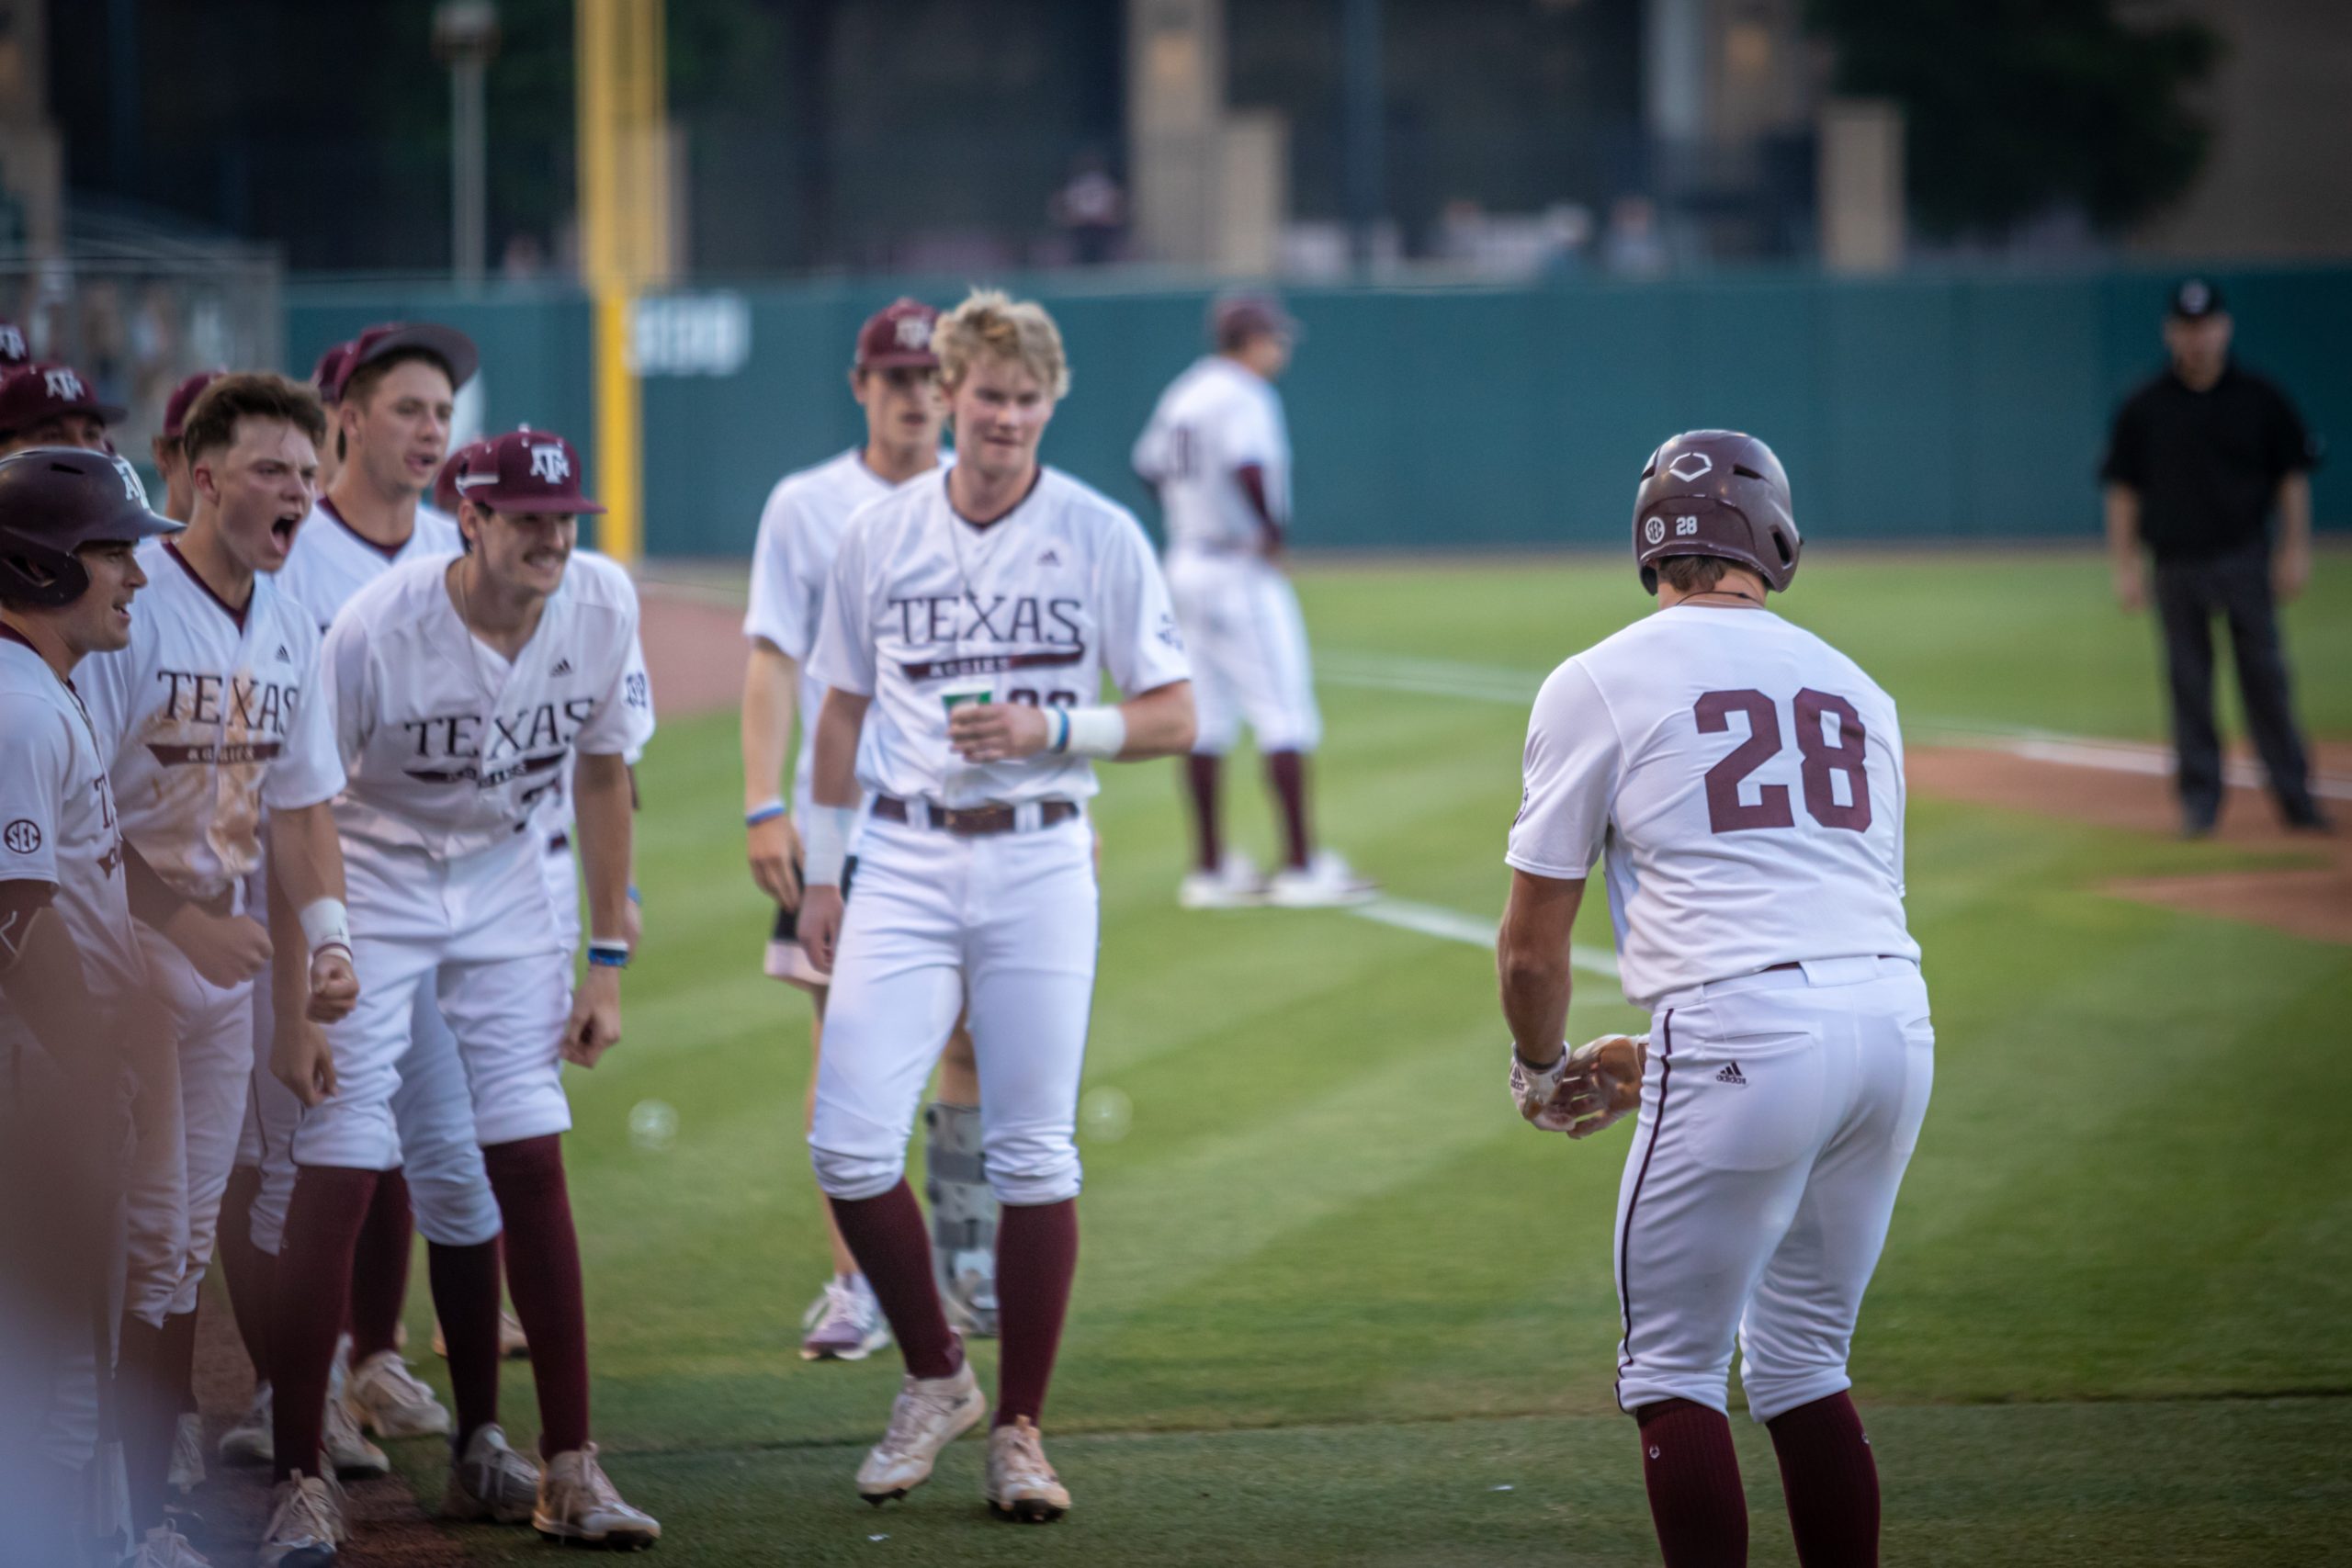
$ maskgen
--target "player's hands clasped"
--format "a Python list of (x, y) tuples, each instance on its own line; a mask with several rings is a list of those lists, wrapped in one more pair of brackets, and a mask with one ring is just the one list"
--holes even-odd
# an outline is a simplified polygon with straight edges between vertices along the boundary
[(305, 1107), (315, 1107), (336, 1093), (338, 1086), (332, 1048), (320, 1027), (306, 1018), (280, 1019), (273, 1038), (272, 1072)]
[(309, 976), (309, 994), (305, 1012), (310, 1021), (322, 1024), (336, 1022), (350, 1015), (361, 992), (350, 953), (338, 945), (322, 948), (311, 955)]
[(559, 1052), (563, 1060), (586, 1068), (593, 1068), (603, 1055), (622, 1038), (618, 969), (592, 964), (574, 993), (573, 1003)]
[(191, 905), (184, 905), (164, 922), (162, 931), (202, 977), (219, 988), (232, 987), (257, 975), (271, 961), (272, 946), (266, 926), (248, 916), (215, 916)]
[(820, 972), (830, 974), (834, 966), (844, 906), (840, 886), (832, 885), (811, 885), (806, 889), (797, 918), (797, 933), (810, 964)]
[(797, 910), (801, 903), (802, 890), (797, 866), (802, 852), (797, 830), (787, 813), (751, 825), (747, 829), (747, 858), (753, 880), (762, 891), (786, 910)]
[(1051, 730), (1044, 709), (1023, 703), (960, 704), (949, 716), (949, 743), (964, 761), (978, 764), (1033, 756), (1046, 750)]
[(1531, 1067), (1514, 1052), (1509, 1088), (1522, 1117), (1540, 1129), (1583, 1139), (1603, 1130), (1639, 1107), (1641, 1084), (1646, 1064), (1647, 1036), (1608, 1035), (1563, 1055), (1546, 1068)]

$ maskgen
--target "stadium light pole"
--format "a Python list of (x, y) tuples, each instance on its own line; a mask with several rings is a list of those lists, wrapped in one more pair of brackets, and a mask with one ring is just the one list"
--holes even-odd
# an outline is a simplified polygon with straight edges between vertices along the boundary
[(493, 0), (443, 0), (435, 11), (433, 38), (436, 55), (447, 64), (451, 73), (452, 271), (461, 284), (478, 284), (485, 273), (487, 246), (485, 74), (499, 42), (498, 13)]

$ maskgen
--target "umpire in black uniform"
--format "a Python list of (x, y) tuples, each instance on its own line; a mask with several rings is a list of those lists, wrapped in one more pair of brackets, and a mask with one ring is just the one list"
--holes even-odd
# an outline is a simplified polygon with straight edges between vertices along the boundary
[(2317, 447), (2283, 391), (2230, 358), (2232, 321), (2218, 287), (2195, 277), (2176, 286), (2163, 333), (2172, 363), (2131, 396), (2117, 414), (2104, 467), (2106, 525), (2118, 597), (2127, 613), (2142, 609), (2147, 594), (2141, 548), (2153, 556), (2154, 593), (2166, 658), (2184, 831), (2196, 838), (2212, 831), (2223, 799), (2222, 755), (2214, 718), (2212, 619), (2224, 616), (2253, 739), (2284, 820), (2290, 828), (2324, 832), (2328, 823), (2311, 794), (2306, 748), (2294, 722), (2275, 604), (2296, 597), (2308, 581), (2312, 561), (2310, 473)]

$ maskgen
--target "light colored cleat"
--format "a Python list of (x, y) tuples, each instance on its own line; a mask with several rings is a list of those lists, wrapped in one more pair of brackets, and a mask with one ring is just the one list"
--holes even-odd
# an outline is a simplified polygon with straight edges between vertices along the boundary
[(337, 1498), (323, 1480), (297, 1472), (273, 1490), (270, 1519), (256, 1559), (260, 1568), (322, 1568), (335, 1560), (338, 1542), (345, 1538)]
[(862, 1274), (831, 1279), (803, 1316), (804, 1337), (799, 1350), (804, 1359), (860, 1360), (891, 1343), (893, 1334), (869, 1286)]
[[(530, 1353), (527, 1338), (519, 1321), (511, 1311), (501, 1310), (499, 1348), (503, 1359), (526, 1359)], [(434, 1352), (446, 1360), (447, 1355), (447, 1340), (442, 1326), (436, 1315), (432, 1342)]]
[(230, 1464), (267, 1466), (274, 1459), (274, 1437), (271, 1387), (265, 1382), (257, 1386), (247, 1412), (223, 1434), (217, 1450), (220, 1460)]
[(206, 1480), (207, 1472), (202, 1449), (203, 1437), (201, 1415), (185, 1411), (177, 1416), (168, 1473), (167, 1483), (185, 1496)]
[(539, 1466), (509, 1445), (502, 1428), (495, 1422), (478, 1428), (469, 1439), (464, 1453), (452, 1461), (439, 1509), (443, 1517), (460, 1520), (519, 1524), (532, 1521), (541, 1480)]
[(1070, 1495), (1044, 1455), (1040, 1433), (1025, 1416), (996, 1427), (989, 1433), (985, 1490), (988, 1506), (997, 1517), (1026, 1523), (1050, 1523), (1059, 1520), (1069, 1510)]
[(1354, 872), (1345, 860), (1333, 851), (1316, 852), (1306, 868), (1286, 867), (1275, 874), (1268, 886), (1266, 901), (1274, 907), (1294, 908), (1353, 907), (1369, 902), (1378, 895), (1378, 885)]
[(367, 1478), (388, 1474), (391, 1468), (389, 1457), (362, 1433), (341, 1397), (331, 1392), (326, 1400), (322, 1432), (322, 1450), (330, 1468), (337, 1476)]
[(1215, 873), (1196, 869), (1187, 874), (1179, 886), (1178, 902), (1181, 908), (1190, 910), (1254, 908), (1267, 901), (1267, 885), (1250, 858), (1238, 852), (1227, 851)]
[(125, 1562), (122, 1568), (210, 1568), (209, 1562), (194, 1549), (171, 1523), (167, 1522), (149, 1529), (135, 1554)]
[(594, 1443), (550, 1458), (538, 1483), (537, 1503), (530, 1517), (533, 1527), (544, 1539), (630, 1551), (650, 1547), (662, 1535), (661, 1526), (653, 1517), (624, 1501), (597, 1461)]
[(418, 1379), (397, 1351), (380, 1351), (348, 1373), (343, 1391), (344, 1406), (361, 1428), (385, 1439), (448, 1435), (452, 1429), (452, 1417), (430, 1388)]
[(906, 1375), (883, 1438), (871, 1450), (856, 1473), (858, 1494), (877, 1506), (890, 1499), (902, 1498), (930, 1477), (937, 1457), (946, 1445), (986, 1417), (988, 1404), (967, 1362), (948, 1377), (926, 1380)]

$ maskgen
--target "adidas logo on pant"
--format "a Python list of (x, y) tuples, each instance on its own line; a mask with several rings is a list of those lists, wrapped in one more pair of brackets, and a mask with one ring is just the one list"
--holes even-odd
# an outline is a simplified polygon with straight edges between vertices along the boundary
[(1731, 1085), (1745, 1086), (1747, 1080), (1736, 1062), (1727, 1064), (1714, 1075), (1715, 1081)]

